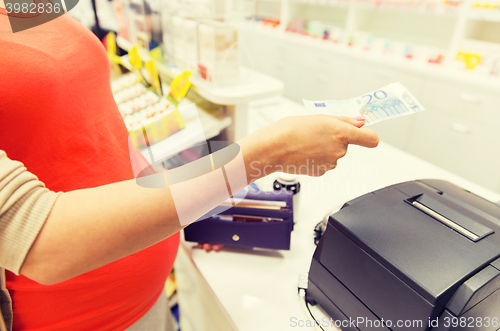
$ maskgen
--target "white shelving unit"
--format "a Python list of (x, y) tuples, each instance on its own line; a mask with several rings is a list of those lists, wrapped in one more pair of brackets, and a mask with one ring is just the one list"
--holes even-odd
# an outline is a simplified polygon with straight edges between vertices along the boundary
[[(144, 149), (140, 151), (149, 162), (153, 162), (150, 158), (150, 153), (163, 156), (176, 154), (198, 143), (202, 143), (204, 141), (199, 141), (200, 135), (198, 122), (193, 121), (186, 121), (186, 125), (185, 128), (155, 144), (151, 145), (151, 150)], [(232, 121), (229, 116), (225, 116), (222, 118), (218, 118), (221, 114), (215, 114), (198, 107), (198, 114), (203, 130), (205, 139), (209, 139), (215, 137), (223, 130), (231, 125)]]
[(244, 67), (240, 67), (240, 73), (239, 80), (236, 84), (224, 87), (218, 87), (204, 81), (195, 76), (190, 79), (200, 96), (212, 103), (225, 106), (228, 113), (234, 121), (234, 131), (229, 136), (236, 141), (244, 137), (248, 134), (247, 128), (248, 114), (248, 103), (255, 100), (281, 95), (284, 89), (284, 83), (280, 80), (257, 71)]
[[(471, 180), (487, 188), (500, 192), (500, 157), (495, 152), (495, 143), (500, 140), (498, 125), (500, 121), (500, 50), (500, 20), (500, 10), (473, 8), (472, 0), (463, 0), (451, 6), (432, 0), (397, 5), (395, 0), (390, 3), (356, 0), (229, 0), (237, 10), (249, 10), (249, 17), (278, 17), (281, 23), (277, 28), (266, 27), (261, 22), (238, 19), (240, 59), (249, 70), (242, 68), (241, 78), (236, 86), (219, 88), (200, 80), (193, 79), (196, 94), (211, 103), (222, 105), (233, 121), (230, 138), (239, 139), (247, 133), (248, 101), (280, 94), (284, 87), (285, 96), (298, 102), (304, 99), (347, 99), (398, 80), (408, 87), (427, 109), (424, 113), (377, 124), (372, 127), (382, 140)], [(315, 38), (286, 31), (286, 26), (295, 18), (316, 22), (317, 26), (324, 26), (339, 34), (336, 43), (331, 36), (324, 41), (320, 34)], [(465, 70), (465, 64), (454, 61), (458, 50), (473, 53), (476, 47), (488, 49), (482, 61), (488, 65), (480, 65), (474, 70)], [(380, 44), (364, 47), (371, 37), (394, 42), (389, 52), (380, 52)], [(158, 63), (159, 71), (167, 75), (173, 75), (170, 69)], [(491, 75), (489, 71), (492, 63), (497, 63), (498, 76)], [(445, 58), (440, 64), (428, 63), (437, 56)], [(408, 57), (406, 47), (415, 47)]]
[(265, 27), (255, 22), (241, 23), (239, 31), (241, 46), (249, 52), (256, 69), (285, 82), (285, 96), (301, 104), (303, 98), (313, 100), (336, 99), (348, 99), (398, 80), (410, 89), (427, 110), (422, 113), (376, 124), (370, 127), (378, 133), (382, 140), (488, 188), (500, 192), (500, 157), (495, 146), (500, 139), (498, 127), (500, 120), (500, 78), (484, 76), (480, 71), (457, 70), (452, 66), (437, 65), (400, 58), (378, 56), (348, 47)]
[[(270, 17), (279, 18), (280, 24), (278, 30), (285, 31), (293, 19), (300, 19), (309, 21), (318, 22), (328, 28), (341, 29), (343, 36), (342, 43), (347, 44), (360, 35), (370, 37), (383, 38), (416, 46), (424, 46), (434, 48), (437, 53), (442, 52), (448, 62), (453, 61), (459, 48), (468, 50), (467, 39), (477, 40), (493, 43), (500, 43), (500, 9), (474, 8), (472, 0), (443, 1), (411, 1), (407, 0), (385, 1), (363, 0), (254, 0), (250, 17)], [(236, 2), (250, 2), (247, 0), (232, 0)], [(491, 0), (493, 6), (494, 0)]]
[[(499, 141), (500, 101), (500, 9), (485, 8), (484, 1), (479, 5), (470, 0), (459, 0), (455, 2), (437, 0), (419, 1), (392, 0), (388, 1), (356, 0), (254, 0), (252, 18), (272, 17), (280, 19), (280, 26), (273, 28), (257, 20), (240, 21), (240, 47), (249, 53), (256, 70), (285, 81), (285, 96), (297, 102), (302, 100), (347, 99), (399, 80), (414, 93), (427, 110), (420, 114), (377, 124), (372, 127), (384, 141), (500, 193), (500, 158), (494, 146)], [(465, 69), (466, 64), (455, 60), (459, 52), (481, 55), (481, 64), (473, 70)], [(300, 34), (302, 22), (308, 22), (307, 35)], [(322, 39), (321, 28), (331, 33)], [(392, 44), (388, 53), (383, 43)], [(428, 62), (440, 58), (439, 64)], [(246, 0), (232, 0), (239, 3)]]
[[(236, 141), (247, 135), (248, 102), (252, 101), (280, 95), (283, 93), (284, 85), (282, 81), (259, 72), (245, 67), (240, 67), (240, 73), (238, 81), (232, 85), (223, 87), (208, 83), (200, 79), (194, 74), (190, 79), (193, 85), (192, 90), (204, 100), (214, 104), (224, 106), (230, 121), (228, 125), (220, 130), (227, 127), (228, 135), (228, 139)], [(162, 63), (153, 59), (157, 67), (160, 74), (172, 79), (181, 72), (177, 69), (168, 67)], [(131, 43), (121, 37), (117, 37), (117, 43), (122, 49), (129, 50), (134, 46)], [(145, 49), (139, 50), (142, 59), (147, 61), (151, 58)], [(204, 129), (207, 124), (203, 122), (203, 118), (200, 116)]]
[[(205, 139), (210, 139), (220, 134), (225, 129), (231, 126), (233, 122), (230, 116), (224, 114), (220, 111), (212, 109), (206, 109), (197, 105), (197, 110), (199, 121), (191, 118), (185, 119), (185, 128), (162, 140), (150, 146), (150, 150), (146, 149), (141, 150), (141, 152), (148, 162), (152, 162), (151, 157), (151, 153), (154, 155), (160, 155), (164, 157), (170, 155), (172, 156), (200, 142), (200, 131), (199, 124), (201, 124)], [(159, 72), (167, 75), (172, 78), (176, 76), (167, 67), (157, 61), (156, 64)], [(123, 38), (118, 37), (117, 42), (118, 46), (125, 50), (129, 50), (134, 46)], [(131, 71), (132, 68), (128, 61), (128, 54), (122, 57), (124, 65)], [(146, 50), (140, 49), (142, 59), (148, 61), (150, 57)], [(190, 103), (188, 100), (181, 102), (186, 105)]]
[[(281, 61), (287, 64), (292, 63), (312, 69), (316, 68), (315, 63), (326, 61), (330, 54), (334, 54), (344, 58), (366, 62), (373, 68), (379, 68), (378, 76), (389, 76), (385, 72), (385, 66), (414, 75), (422, 75), (445, 80), (455, 83), (471, 84), (487, 91), (498, 93), (500, 89), (500, 76), (488, 76), (476, 71), (468, 70), (459, 70), (454, 66), (439, 65), (409, 60), (399, 57), (383, 56), (350, 48), (343, 45), (335, 44), (312, 38), (265, 27), (258, 23), (252, 22), (241, 23), (239, 31), (242, 47), (249, 52), (256, 70), (260, 70), (269, 75), (276, 76), (275, 72), (266, 70), (270, 67), (280, 67), (274, 61)], [(262, 45), (258, 45), (254, 42), (256, 38), (261, 38)], [(314, 70), (309, 70), (311, 76), (318, 73)], [(306, 97), (297, 96), (299, 101)], [(337, 72), (341, 67), (333, 69)], [(285, 83), (289, 83), (286, 79), (282, 79)], [(271, 56), (266, 62), (266, 56)], [(243, 64), (250, 65), (249, 61)], [(362, 90), (358, 93), (367, 92)], [(293, 48), (300, 48), (300, 51)], [(295, 68), (287, 68), (292, 70)]]

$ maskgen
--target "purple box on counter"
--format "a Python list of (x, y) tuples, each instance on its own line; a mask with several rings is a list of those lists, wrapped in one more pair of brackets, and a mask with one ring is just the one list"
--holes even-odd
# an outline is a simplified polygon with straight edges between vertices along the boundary
[(230, 217), (234, 215), (243, 215), (267, 218), (283, 219), (279, 221), (274, 220), (266, 222), (262, 221), (257, 222), (253, 221), (240, 221), (220, 219), (216, 218), (217, 216), (193, 223), (184, 229), (185, 241), (237, 246), (289, 250), (290, 248), (290, 238), (293, 227), (293, 193), (285, 191), (273, 191), (271, 192), (250, 192), (246, 195), (245, 200), (254, 200), (279, 201), (286, 202), (286, 206), (276, 210), (240, 207), (244, 204), (243, 202), (223, 212), (224, 215)]

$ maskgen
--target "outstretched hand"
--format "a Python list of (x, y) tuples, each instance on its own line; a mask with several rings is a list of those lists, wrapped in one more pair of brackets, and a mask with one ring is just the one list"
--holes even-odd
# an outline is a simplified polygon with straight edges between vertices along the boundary
[[(242, 149), (246, 167), (248, 181), (251, 182), (259, 178), (277, 171), (298, 174), (314, 176), (321, 176), (327, 171), (335, 168), (338, 160), (346, 154), (349, 144), (353, 144), (371, 148), (376, 147), (379, 142), (378, 136), (371, 130), (363, 127), (366, 120), (362, 117), (355, 118), (349, 117), (340, 117), (325, 115), (314, 115), (310, 116), (303, 116), (287, 117), (257, 131), (238, 142)], [(223, 246), (219, 244), (199, 243), (196, 248), (203, 249), (207, 252), (220, 250)]]
[(333, 169), (337, 166), (337, 161), (347, 153), (348, 145), (353, 144), (370, 148), (377, 147), (380, 138), (372, 130), (362, 127), (366, 120), (362, 117), (353, 118), (324, 115), (309, 115), (307, 116), (296, 116), (286, 117), (270, 125), (260, 129), (239, 141), (245, 160), (248, 180), (252, 181), (274, 172), (282, 172), (314, 176), (321, 176), (327, 171)]

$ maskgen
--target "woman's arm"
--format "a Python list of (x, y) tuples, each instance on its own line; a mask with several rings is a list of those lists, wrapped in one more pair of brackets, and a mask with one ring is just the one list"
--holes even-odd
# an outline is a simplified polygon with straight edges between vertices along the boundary
[[(192, 222), (227, 199), (227, 188), (213, 184), (219, 178), (215, 171), (161, 190), (137, 186), (135, 179), (94, 188), (68, 192), (60, 195), (27, 256), (21, 270), (22, 274), (42, 284), (54, 284), (87, 272), (148, 247), (174, 234), (183, 228), (177, 214), (189, 215)], [(365, 128), (360, 128), (365, 122), (350, 118), (338, 118), (331, 116), (315, 115), (286, 118), (255, 132), (238, 142), (243, 156), (246, 178), (231, 183), (233, 193), (242, 189), (250, 182), (281, 169), (301, 169), (310, 175), (318, 176), (335, 167), (338, 159), (344, 156), (350, 143), (374, 148), (379, 142), (375, 133)], [(241, 168), (236, 159), (225, 165), (226, 175), (236, 177)], [(176, 191), (175, 204), (171, 191)], [(318, 173), (317, 166), (326, 166)], [(305, 168), (312, 163), (315, 168)]]

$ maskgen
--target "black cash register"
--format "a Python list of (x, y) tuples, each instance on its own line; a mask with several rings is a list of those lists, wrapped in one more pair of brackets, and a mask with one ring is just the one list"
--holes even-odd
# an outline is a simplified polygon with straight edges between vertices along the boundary
[(390, 186), (364, 195), (348, 202), (337, 212), (329, 217), (327, 228), (318, 245), (311, 264), (306, 299), (310, 304), (318, 304), (343, 331), (366, 330), (500, 330), (500, 206), (448, 182), (440, 180), (419, 180)]

